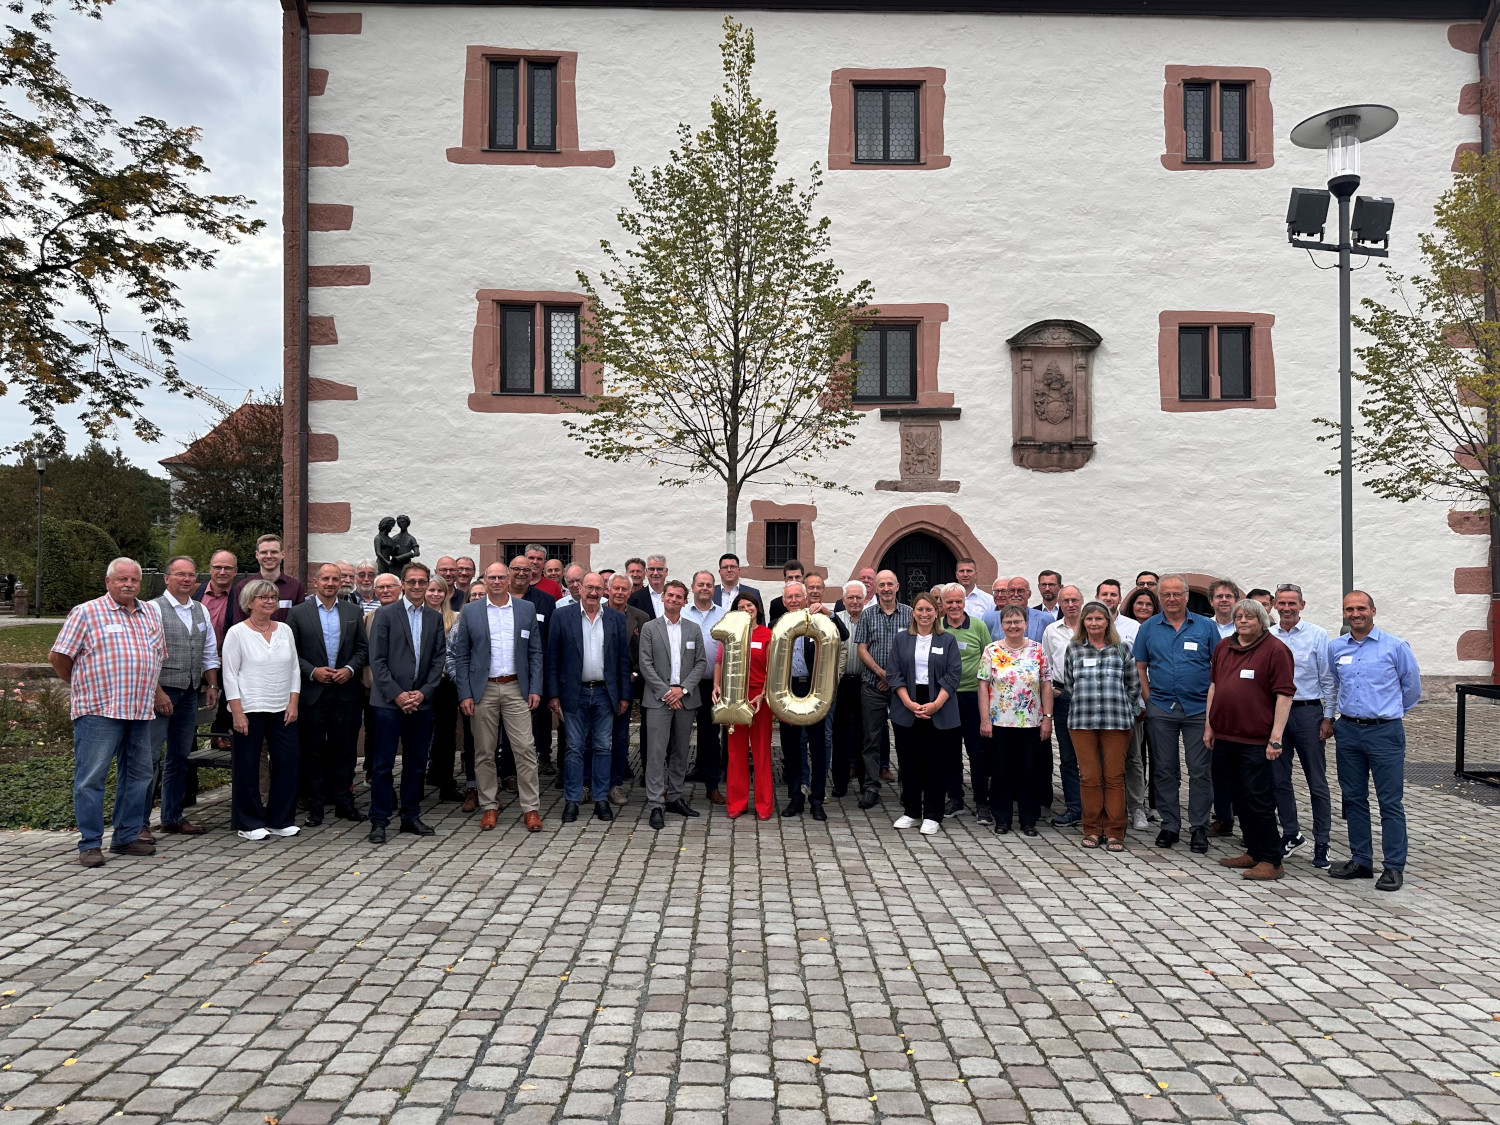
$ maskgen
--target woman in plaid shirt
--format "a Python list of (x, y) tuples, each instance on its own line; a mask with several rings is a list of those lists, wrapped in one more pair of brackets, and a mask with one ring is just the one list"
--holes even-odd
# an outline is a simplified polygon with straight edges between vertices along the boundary
[(1096, 849), (1104, 839), (1108, 851), (1123, 852), (1126, 817), (1124, 773), (1131, 731), (1141, 705), (1138, 675), (1131, 647), (1119, 639), (1109, 609), (1097, 600), (1083, 606), (1080, 629), (1066, 650), (1061, 683), (1071, 695), (1068, 725), (1077, 757), (1081, 783), (1083, 847)]

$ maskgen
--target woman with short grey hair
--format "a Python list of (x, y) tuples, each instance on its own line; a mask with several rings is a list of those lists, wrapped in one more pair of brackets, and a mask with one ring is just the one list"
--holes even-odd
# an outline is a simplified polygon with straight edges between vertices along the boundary
[[(300, 750), (296, 728), (301, 678), (299, 659), (290, 626), (272, 619), (281, 597), (275, 584), (262, 578), (245, 583), (238, 600), (245, 618), (227, 630), (221, 658), (222, 681), (233, 719), (232, 762), (232, 797), (234, 822), (242, 839), (261, 842), (270, 835), (293, 836), (300, 831), (295, 824)], [(262, 801), (260, 789), (260, 753), (263, 743), (270, 750), (270, 799)]]

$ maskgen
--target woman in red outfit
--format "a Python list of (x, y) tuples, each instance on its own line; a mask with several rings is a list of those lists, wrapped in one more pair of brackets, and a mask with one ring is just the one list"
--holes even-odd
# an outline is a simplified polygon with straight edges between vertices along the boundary
[[(755, 716), (751, 725), (737, 724), (730, 727), (728, 737), (728, 766), (726, 792), (726, 813), (731, 818), (737, 818), (746, 811), (749, 799), (749, 754), (753, 754), (755, 770), (755, 805), (758, 818), (767, 821), (774, 813), (774, 786), (770, 754), (772, 726), (772, 715), (764, 697), (771, 632), (763, 623), (764, 611), (758, 595), (745, 593), (736, 598), (732, 609), (752, 614), (752, 626), (750, 630), (747, 695)], [(713, 702), (720, 702), (724, 651), (721, 643), (714, 675)]]

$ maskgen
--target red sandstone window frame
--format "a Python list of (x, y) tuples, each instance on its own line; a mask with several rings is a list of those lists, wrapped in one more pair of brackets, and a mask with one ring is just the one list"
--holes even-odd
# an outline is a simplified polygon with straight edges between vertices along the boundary
[[(471, 359), (474, 390), (468, 397), (469, 409), (483, 413), (519, 413), (558, 414), (586, 406), (585, 397), (602, 391), (602, 365), (586, 361), (579, 364), (578, 391), (557, 393), (550, 388), (546, 355), (548, 310), (559, 308), (577, 308), (580, 338), (588, 332), (591, 308), (584, 294), (558, 291), (531, 291), (488, 289), (476, 292), (477, 305)], [(501, 380), (501, 308), (520, 305), (532, 307), (532, 391), (503, 391)], [(557, 401), (557, 396), (579, 402), (577, 407)]]
[[(1158, 366), (1161, 409), (1165, 412), (1200, 412), (1236, 409), (1274, 409), (1276, 405), (1276, 384), (1271, 330), (1275, 322), (1274, 314), (1241, 312), (1169, 310), (1159, 314)], [(1212, 344), (1217, 332), (1212, 332), (1209, 350), (1209, 398), (1180, 398), (1179, 367), (1179, 330), (1183, 328), (1250, 328), (1250, 398), (1219, 398), (1218, 349)]]
[[(463, 164), (556, 167), (613, 167), (614, 150), (580, 150), (576, 96), (577, 52), (471, 45), (467, 47), (462, 104), (461, 145), (445, 150), (449, 162)], [(490, 149), (490, 85), (492, 64), (502, 62), (551, 64), (555, 66), (554, 147), (534, 150), (522, 146), (523, 141), (529, 142), (528, 129), (529, 114), (524, 64), (518, 67), (517, 123), (517, 149)]]
[[(944, 151), (945, 69), (931, 67), (873, 69), (843, 68), (833, 71), (830, 83), (831, 114), (827, 165), (830, 170), (934, 170), (950, 167), (951, 159)], [(909, 86), (918, 89), (918, 160), (914, 162), (888, 162), (856, 161), (854, 90), (860, 86)]]
[[(1274, 165), (1274, 120), (1269, 90), (1271, 79), (1270, 71), (1264, 68), (1243, 67), (1167, 65), (1165, 69), (1164, 105), (1165, 150), (1161, 156), (1162, 166), (1169, 170), (1266, 169)], [(1210, 146), (1213, 160), (1190, 160), (1186, 159), (1187, 141), (1184, 119), (1184, 86), (1197, 83), (1213, 85)], [(1244, 160), (1221, 160), (1222, 142), (1219, 127), (1219, 88), (1221, 84), (1239, 84), (1247, 87), (1245, 132), (1246, 152)]]
[(872, 315), (858, 318), (861, 324), (898, 326), (913, 324), (916, 328), (916, 390), (915, 397), (901, 400), (863, 398), (850, 400), (848, 406), (856, 410), (874, 410), (891, 406), (950, 407), (955, 403), (953, 393), (939, 391), (940, 332), (949, 315), (948, 305), (941, 303), (921, 303), (917, 304), (881, 304)]
[(767, 542), (767, 523), (797, 523), (797, 557), (804, 565), (804, 575), (818, 574), (827, 579), (828, 569), (815, 563), (816, 548), (813, 525), (817, 517), (817, 506), (809, 504), (779, 504), (771, 501), (753, 500), (751, 504), (751, 521), (746, 530), (745, 560), (741, 570), (742, 579), (780, 581), (784, 578), (783, 568), (765, 566)]

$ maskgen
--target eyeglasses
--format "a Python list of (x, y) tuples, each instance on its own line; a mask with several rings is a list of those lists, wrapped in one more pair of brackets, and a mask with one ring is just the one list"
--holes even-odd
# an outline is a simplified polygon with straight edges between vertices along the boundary
[(279, 600), (278, 595), (274, 594), (264, 594), (262, 595), (257, 595), (252, 598), (253, 601), (266, 601), (275, 602)]
[(1275, 587), (1278, 594), (1282, 592), (1295, 592), (1300, 596), (1302, 593), (1302, 588), (1296, 584), (1284, 583)]

